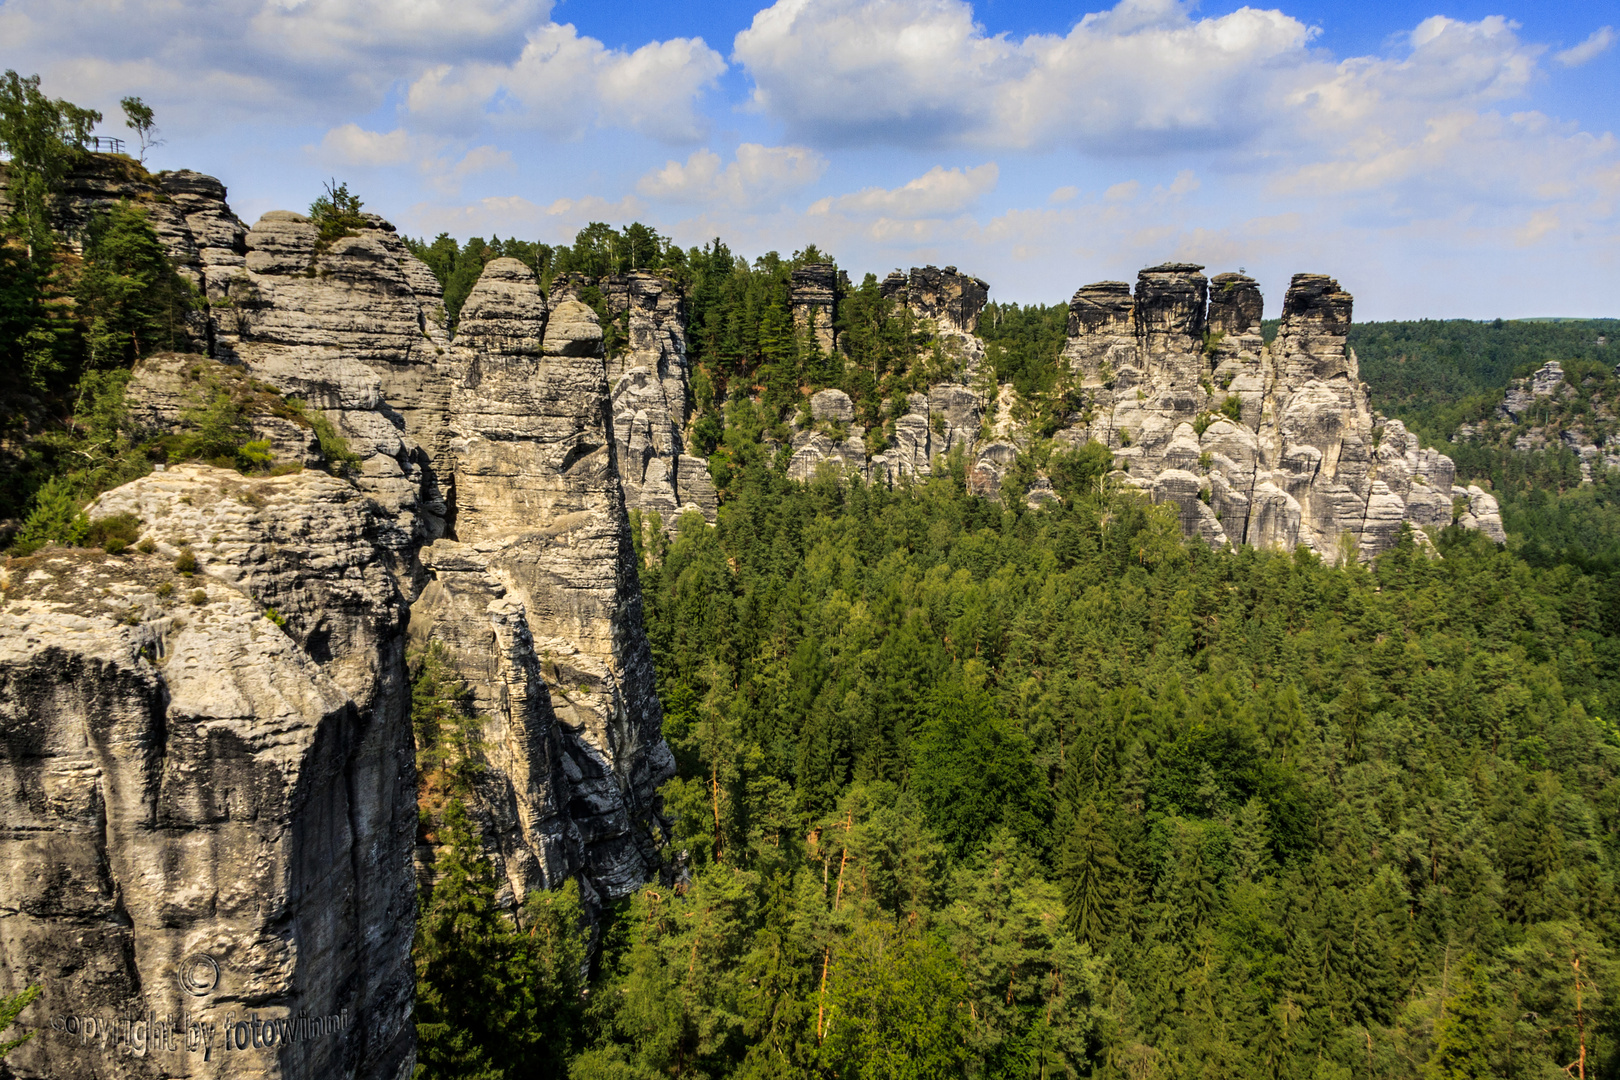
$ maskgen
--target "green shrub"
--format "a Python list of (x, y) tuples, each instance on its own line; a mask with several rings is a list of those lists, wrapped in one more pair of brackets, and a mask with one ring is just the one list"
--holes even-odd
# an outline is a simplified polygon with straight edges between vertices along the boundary
[(87, 531), (86, 544), (93, 547), (100, 547), (110, 554), (119, 554), (138, 541), (142, 523), (138, 517), (131, 513), (123, 513), (99, 519), (91, 523)]
[(186, 576), (190, 576), (196, 573), (198, 569), (198, 561), (193, 551), (185, 548), (177, 558), (175, 564), (175, 570)]
[(327, 462), (329, 468), (340, 472), (359, 463), (362, 457), (350, 449), (345, 439), (337, 433), (335, 426), (325, 414), (318, 411), (310, 411), (307, 415), (319, 442), (321, 451)]
[(26, 556), (48, 545), (76, 545), (82, 543), (90, 527), (69, 482), (64, 477), (54, 477), (43, 485), (35, 494), (30, 512), (13, 542), (12, 553)]
[(1234, 423), (1241, 422), (1241, 401), (1235, 396), (1227, 396), (1221, 407), (1221, 413)]

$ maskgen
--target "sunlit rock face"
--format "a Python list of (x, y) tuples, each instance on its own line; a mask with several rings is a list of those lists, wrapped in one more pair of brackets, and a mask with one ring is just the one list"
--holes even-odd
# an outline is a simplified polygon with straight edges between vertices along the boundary
[[(1353, 298), (1330, 276), (1296, 274), (1284, 301), (1280, 330), (1269, 345), (1262, 334), (1263, 299), (1254, 279), (1234, 272), (1207, 277), (1199, 265), (1169, 262), (1140, 271), (1135, 284), (1102, 280), (1074, 292), (1061, 361), (1084, 401), (1054, 436), (1075, 446), (1094, 440), (1110, 448), (1121, 476), (1159, 503), (1174, 505), (1184, 530), (1215, 545), (1240, 544), (1287, 549), (1303, 545), (1331, 560), (1372, 557), (1396, 543), (1405, 524), (1431, 532), (1455, 523), (1504, 539), (1496, 500), (1483, 490), (1456, 487), (1451, 459), (1420, 445), (1401, 423), (1373, 414), (1347, 338)], [(855, 423), (854, 411), (824, 391), (811, 400), (811, 422), (795, 430), (789, 474), (804, 480), (827, 468), (889, 483), (932, 474), (952, 453), (961, 452), (966, 483), (980, 494), (1004, 497), (1003, 481), (1030, 437), (1014, 419), (1018, 397), (1011, 386), (994, 386), (982, 368), (984, 344), (975, 334), (989, 286), (950, 267), (889, 274), (881, 291), (934, 333), (946, 361), (947, 380), (908, 397), (885, 427), (882, 445)], [(1024, 493), (1033, 505), (1055, 497), (1047, 484)]]
[(1298, 273), (1286, 294), (1277, 338), (1267, 346), (1261, 333), (1262, 299), (1254, 280), (1236, 273), (1206, 279), (1197, 265), (1167, 264), (1142, 271), (1133, 295), (1121, 282), (1104, 282), (1080, 288), (1071, 301), (1068, 340), (1062, 355), (1086, 396), (1086, 410), (1058, 436), (1076, 443), (1094, 439), (1109, 446), (1128, 478), (1161, 502), (1176, 503), (1184, 528), (1212, 542), (1287, 548), (1303, 545), (1330, 558), (1370, 557), (1394, 545), (1404, 523), (1430, 530), (1457, 522), (1504, 539), (1494, 498), (1454, 487), (1455, 466), (1444, 454), (1421, 448), (1402, 423), (1372, 414), (1353, 351), (1346, 346), (1353, 299), (1331, 277)]
[[(52, 549), (11, 563), (0, 580), (0, 867), (0, 994), (40, 983), (46, 992), (25, 1018), (37, 1035), (6, 1059), (16, 1075), (67, 1080), (113, 1077), (409, 1077), (413, 1059), (411, 933), (416, 899), (410, 859), (417, 817), (405, 657), (406, 605), (386, 562), (387, 517), (349, 483), (316, 471), (259, 480), (204, 466), (183, 466), (117, 488), (91, 506), (91, 518), (131, 512), (143, 519), (151, 554)], [(196, 562), (189, 578), (175, 573), (182, 554)]]
[[(248, 419), (280, 463), (304, 471), (258, 479), (204, 466), (175, 466), (104, 494), (90, 515), (135, 514), (147, 550), (115, 556), (50, 548), (0, 576), (0, 845), (0, 994), (44, 981), (41, 1035), (6, 1059), (18, 1076), (55, 1078), (191, 1076), (406, 1079), (414, 1067), (410, 949), (418, 884), (433, 881), (435, 850), (419, 840), (408, 655), (435, 647), (469, 686), (488, 758), (470, 807), (504, 882), (504, 903), (576, 876), (590, 909), (649, 880), (665, 833), (656, 789), (675, 769), (662, 729), (626, 506), (715, 512), (706, 467), (686, 452), (684, 317), (676, 289), (649, 274), (605, 284), (631, 338), (610, 372), (599, 315), (565, 281), (547, 299), (523, 263), (492, 260), (464, 305), (452, 335), (436, 279), (381, 217), (334, 238), (299, 213), (269, 212), (250, 228), (230, 214), (222, 184), (198, 174), (134, 175), (84, 177), (64, 212), (85, 216), (110, 199), (139, 196), (154, 205), (159, 237), (209, 302), (194, 329), (197, 352), (146, 359), (130, 382), (130, 423), (151, 434), (174, 430), (217, 387), (247, 388), (275, 406)], [(640, 454), (633, 476), (620, 458)]]

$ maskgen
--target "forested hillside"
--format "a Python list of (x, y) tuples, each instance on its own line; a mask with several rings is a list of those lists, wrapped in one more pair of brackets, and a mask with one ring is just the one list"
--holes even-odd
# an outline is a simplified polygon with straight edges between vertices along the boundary
[[(1331, 568), (1307, 553), (1221, 550), (1184, 538), (1171, 514), (1111, 485), (1102, 447), (1057, 453), (1040, 435), (1069, 405), (1057, 359), (1067, 306), (989, 305), (980, 323), (992, 370), (1017, 388), (1033, 440), (1018, 468), (1049, 473), (1059, 500), (1041, 509), (969, 495), (959, 458), (929, 479), (888, 488), (825, 475), (806, 485), (786, 480), (783, 434), (813, 388), (844, 388), (879, 446), (896, 400), (929, 382), (940, 355), (919, 323), (865, 274), (839, 304), (845, 350), (825, 356), (792, 324), (791, 273), (824, 253), (740, 259), (721, 242), (683, 251), (646, 227), (591, 226), (567, 249), (510, 240), (414, 244), (444, 284), (451, 322), (489, 258), (518, 256), (542, 277), (662, 268), (687, 294), (696, 451), (707, 456), (722, 499), (717, 523), (635, 521), (645, 615), (678, 776), (662, 792), (672, 830), (660, 880), (602, 911), (588, 965), (579, 889), (534, 894), (514, 913), (461, 802), (481, 764), (465, 690), (431, 652), (415, 656), (414, 715), (423, 779), (422, 833), (445, 853), (419, 915), (416, 961), (421, 1078), (879, 1077), (1339, 1078), (1620, 1076), (1620, 1065), (1620, 578), (1611, 551), (1614, 477), (1560, 493), (1508, 458), (1469, 465), (1504, 493), (1511, 543), (1501, 551), (1473, 531), (1445, 530), (1434, 558), (1409, 538), (1372, 564)], [(129, 444), (120, 421), (123, 383), (135, 358), (189, 343), (184, 322), (198, 299), (173, 273), (138, 205), (99, 217), (78, 249), (32, 229), (19, 198), (0, 249), (0, 344), (5, 350), (7, 513), (28, 517), (21, 540), (79, 541), (83, 501), (160, 460), (213, 459), (249, 470), (239, 404), (223, 385), (199, 396), (177, 441)], [(1550, 323), (1555, 342), (1471, 323), (1513, 346), (1438, 346), (1418, 330), (1352, 336), (1378, 404), (1427, 432), (1448, 421), (1446, 392), (1484, 399), (1546, 348), (1576, 373), (1592, 327)], [(361, 205), (345, 190), (321, 224), (339, 234)], [(48, 103), (65, 146), (77, 121), (65, 102)], [(616, 316), (584, 285), (614, 348)]]
[[(1375, 406), (1405, 422), (1454, 459), (1459, 480), (1484, 484), (1497, 495), (1511, 540), (1522, 557), (1538, 565), (1573, 564), (1612, 573), (1620, 569), (1620, 475), (1604, 459), (1615, 452), (1615, 409), (1620, 390), (1620, 319), (1473, 322), (1464, 320), (1375, 323), (1353, 325), (1350, 336)], [(1511, 382), (1526, 379), (1549, 360), (1561, 363), (1564, 384), (1515, 416), (1502, 407)], [(1592, 482), (1584, 484), (1577, 445), (1595, 442), (1604, 451), (1587, 470)]]
[(1404, 544), (1373, 567), (1327, 568), (1311, 557), (1189, 545), (1163, 515), (1100, 485), (1102, 454), (1059, 459), (1065, 505), (1038, 513), (968, 497), (952, 475), (898, 490), (784, 482), (761, 456), (747, 461), (717, 529), (688, 518), (672, 543), (644, 550), (648, 618), (681, 776), (666, 788), (676, 885), (651, 885), (612, 917), (573, 1076), (1548, 1076), (1586, 1052), (1589, 1076), (1615, 1068), (1616, 825), (1620, 825), (1620, 598), (1614, 580), (1532, 568), (1467, 532), (1447, 532), (1437, 561)]
[(1620, 361), (1620, 319), (1496, 321), (1438, 320), (1357, 323), (1351, 327), (1349, 343), (1359, 356), (1362, 378), (1371, 386), (1375, 405), (1431, 439), (1445, 443), (1460, 425), (1493, 408), (1512, 378), (1527, 376), (1547, 361), (1591, 361), (1612, 371)]

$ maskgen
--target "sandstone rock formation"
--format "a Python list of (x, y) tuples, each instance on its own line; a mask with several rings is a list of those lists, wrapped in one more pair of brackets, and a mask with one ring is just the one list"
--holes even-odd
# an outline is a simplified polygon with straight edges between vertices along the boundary
[(1167, 264), (1141, 271), (1134, 294), (1120, 281), (1085, 286), (1073, 296), (1064, 359), (1086, 396), (1086, 410), (1058, 437), (1079, 443), (1094, 439), (1109, 446), (1127, 477), (1160, 502), (1175, 502), (1185, 529), (1212, 542), (1290, 548), (1300, 544), (1336, 559), (1346, 550), (1365, 559), (1392, 546), (1403, 522), (1425, 529), (1452, 523), (1455, 499), (1467, 498), (1468, 510), (1458, 519), (1503, 540), (1495, 499), (1483, 491), (1455, 489), (1451, 459), (1421, 447), (1401, 423), (1372, 414), (1354, 355), (1345, 345), (1353, 300), (1331, 277), (1296, 274), (1286, 297), (1277, 338), (1268, 347), (1260, 332), (1261, 298), (1254, 280), (1234, 273), (1206, 279), (1197, 265)]
[(969, 384), (977, 383), (985, 353), (984, 342), (976, 336), (979, 315), (988, 299), (988, 283), (961, 273), (955, 266), (912, 268), (908, 276), (894, 270), (880, 285), (881, 295), (905, 307), (917, 318), (933, 328), (943, 354), (953, 366), (960, 381)]
[(673, 528), (682, 512), (693, 508), (713, 523), (718, 499), (705, 460), (687, 454), (684, 434), (689, 416), (689, 367), (686, 344), (686, 311), (678, 286), (655, 274), (637, 272), (605, 279), (601, 288), (611, 311), (624, 314), (628, 339), (623, 349), (610, 358), (608, 367), (618, 468), (628, 508), (659, 513), (666, 527)]
[[(133, 425), (171, 431), (216, 386), (268, 405), (248, 410), (255, 433), (307, 471), (257, 481), (196, 465), (170, 468), (104, 495), (92, 514), (136, 513), (156, 553), (118, 559), (52, 549), (12, 568), (0, 610), (0, 816), (13, 870), (0, 881), (0, 916), (1, 992), (48, 974), (57, 1013), (93, 1020), (94, 1039), (69, 1043), (64, 1029), (16, 1058), (22, 1076), (408, 1077), (411, 1065), (409, 948), (418, 870), (431, 882), (432, 850), (418, 850), (406, 649), (441, 648), (469, 686), (482, 723), (487, 761), (472, 809), (513, 900), (576, 875), (588, 902), (626, 894), (654, 872), (663, 832), (656, 789), (675, 767), (662, 733), (624, 492), (646, 508), (715, 510), (705, 464), (684, 453), (686, 355), (679, 297), (657, 278), (637, 274), (605, 290), (625, 314), (631, 339), (610, 377), (597, 314), (562, 285), (548, 302), (521, 262), (493, 260), (467, 300), (452, 341), (437, 280), (381, 218), (330, 242), (301, 214), (272, 211), (248, 230), (230, 214), (218, 182), (195, 174), (118, 175), (121, 186), (74, 193), (62, 212), (88, 216), (98, 198), (137, 197), (162, 210), (161, 237), (210, 301), (196, 340), (213, 354), (152, 356), (137, 369), (128, 395)], [(116, 1041), (119, 1019), (175, 1022), (183, 998), (164, 999), (194, 953), (208, 950), (220, 969), (219, 1003), (266, 1019), (319, 1014), (321, 1035), (200, 1065), (207, 1048), (142, 1057)], [(323, 417), (361, 460), (334, 477), (314, 426)], [(619, 432), (638, 469), (622, 477)], [(197, 561), (195, 578), (174, 577), (181, 557)]]
[[(42, 982), (46, 995), (33, 1009), (38, 1036), (7, 1058), (19, 1075), (68, 1080), (95, 1077), (409, 1077), (413, 1054), (411, 936), (415, 899), (409, 861), (417, 814), (404, 653), (406, 608), (379, 542), (390, 521), (349, 483), (317, 472), (254, 480), (202, 465), (150, 475), (104, 496), (90, 514), (136, 513), (157, 550), (121, 557), (55, 548), (9, 565), (0, 584), (0, 841), (5, 848), (0, 886), (0, 993)], [(195, 577), (175, 572), (181, 554), (196, 560)]]
[[(1423, 448), (1402, 423), (1372, 413), (1353, 352), (1345, 346), (1353, 300), (1331, 277), (1297, 274), (1286, 296), (1280, 332), (1269, 346), (1261, 333), (1262, 297), (1254, 279), (1230, 272), (1206, 279), (1200, 266), (1172, 262), (1142, 271), (1135, 286), (1106, 280), (1080, 288), (1071, 301), (1063, 361), (1086, 401), (1056, 438), (1078, 445), (1094, 439), (1111, 448), (1122, 476), (1160, 503), (1174, 503), (1184, 530), (1216, 545), (1241, 543), (1287, 549), (1303, 544), (1330, 559), (1372, 556), (1394, 544), (1404, 522), (1429, 531), (1455, 522), (1504, 540), (1495, 497), (1477, 487), (1456, 488), (1453, 462), (1435, 450)], [(879, 452), (868, 453), (872, 435), (853, 424), (854, 412), (839, 391), (823, 391), (811, 400), (812, 423), (794, 434), (789, 475), (807, 479), (826, 466), (886, 482), (930, 474), (940, 456), (961, 450), (970, 487), (985, 495), (997, 496), (1009, 468), (1029, 439), (1010, 419), (1016, 395), (1010, 386), (990, 386), (981, 371), (984, 343), (974, 335), (988, 286), (955, 270), (928, 268), (889, 275), (882, 292), (928, 323), (951, 359), (955, 379), (909, 396)], [(1047, 484), (1025, 495), (1033, 505), (1056, 497)]]
[(802, 331), (808, 330), (818, 348), (824, 353), (831, 354), (835, 348), (834, 317), (835, 298), (838, 285), (838, 271), (832, 263), (811, 263), (792, 271), (790, 302), (796, 328)]

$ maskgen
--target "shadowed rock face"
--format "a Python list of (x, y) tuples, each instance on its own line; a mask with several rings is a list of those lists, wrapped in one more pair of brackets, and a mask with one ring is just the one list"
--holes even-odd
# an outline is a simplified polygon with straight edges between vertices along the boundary
[[(1, 992), (48, 979), (47, 1012), (106, 1020), (105, 1046), (52, 1030), (7, 1060), (27, 1077), (409, 1077), (412, 1067), (410, 946), (417, 879), (432, 882), (432, 850), (418, 848), (406, 648), (440, 644), (469, 685), (484, 723), (488, 762), (473, 809), (511, 900), (578, 874), (588, 900), (625, 894), (652, 874), (662, 833), (656, 789), (675, 767), (662, 735), (614, 425), (640, 388), (655, 387), (666, 441), (651, 439), (681, 504), (704, 506), (706, 473), (682, 452), (686, 371), (679, 299), (647, 274), (607, 292), (628, 309), (632, 348), (616, 361), (614, 398), (597, 314), (563, 283), (548, 303), (525, 265), (494, 260), (464, 304), (458, 336), (449, 338), (438, 284), (382, 218), (327, 244), (301, 214), (274, 211), (248, 229), (230, 214), (218, 182), (192, 173), (129, 180), (152, 203), (174, 208), (159, 234), (212, 302), (198, 336), (215, 355), (150, 357), (131, 383), (132, 412), (144, 427), (170, 428), (208, 380), (256, 380), (324, 415), (362, 460), (344, 479), (315, 470), (261, 481), (202, 467), (175, 467), (105, 494), (90, 514), (136, 513), (157, 552), (118, 559), (52, 550), (12, 566), (0, 585), (0, 892)], [(181, 1006), (220, 1025), (230, 1009), (269, 1019), (321, 1016), (319, 1036), (228, 1054), (217, 1029), (212, 1051), (130, 1054), (112, 1033), (115, 1019), (175, 1020)], [(252, 419), (284, 459), (323, 462), (311, 428), (283, 414)], [(221, 980), (205, 1011), (175, 981), (197, 951), (216, 958)], [(106, 191), (88, 189), (69, 210), (85, 215)], [(195, 578), (174, 574), (182, 551), (197, 558)]]
[[(187, 465), (108, 492), (91, 513), (138, 512), (158, 550), (119, 558), (55, 548), (7, 567), (0, 635), (0, 891), (0, 993), (43, 981), (45, 996), (31, 1013), (38, 1036), (7, 1058), (19, 1076), (55, 1078), (204, 1076), (405, 1078), (412, 1062), (410, 945), (415, 896), (408, 860), (417, 811), (404, 670), (405, 606), (376, 541), (388, 522), (348, 483), (316, 472), (250, 482), (233, 472)], [(228, 1053), (222, 1029), (231, 1016), (292, 1023), (301, 1015), (347, 1018), (329, 1032)], [(187, 993), (181, 978), (201, 955), (212, 965), (206, 993)], [(213, 1027), (213, 1048), (188, 1049), (185, 1015)], [(183, 542), (199, 563), (197, 576), (182, 580), (173, 568)]]

